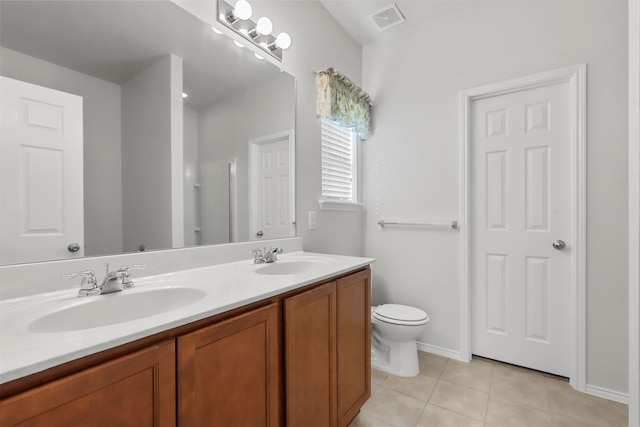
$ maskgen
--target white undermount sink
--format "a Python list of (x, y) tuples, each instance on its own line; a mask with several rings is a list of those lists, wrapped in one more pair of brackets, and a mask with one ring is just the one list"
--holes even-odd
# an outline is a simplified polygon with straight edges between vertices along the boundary
[(306, 257), (302, 259), (281, 260), (259, 267), (254, 271), (258, 274), (271, 275), (292, 275), (303, 274), (311, 272), (332, 263), (331, 260), (320, 257)]
[(84, 297), (78, 300), (77, 304), (71, 305), (38, 318), (28, 325), (28, 330), (32, 332), (60, 332), (89, 329), (141, 319), (184, 307), (203, 299), (207, 295), (203, 290), (181, 287), (162, 287), (139, 291), (127, 290), (104, 295)]

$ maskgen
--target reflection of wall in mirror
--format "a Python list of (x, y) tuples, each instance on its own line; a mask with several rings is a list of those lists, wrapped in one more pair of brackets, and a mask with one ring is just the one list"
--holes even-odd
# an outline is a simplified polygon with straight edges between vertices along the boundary
[[(182, 94), (182, 59), (174, 55), (166, 55), (122, 84), (122, 133), (123, 137), (122, 154), (122, 164), (123, 236), (124, 252), (135, 252), (141, 244), (148, 249), (162, 249), (185, 246), (183, 240), (175, 242), (173, 200), (173, 172), (172, 167), (174, 158), (173, 145), (180, 146), (180, 161), (183, 157), (182, 148), (183, 131), (182, 126), (183, 107), (181, 96), (177, 100), (173, 93)], [(182, 216), (182, 186), (180, 186), (180, 216)], [(184, 232), (184, 224), (181, 218), (179, 224), (181, 237)], [(178, 179), (183, 179), (182, 162)], [(179, 127), (179, 135), (173, 132)]]
[(200, 176), (200, 213), (199, 217), (201, 218), (200, 231), (202, 244), (219, 244), (231, 242), (231, 226), (232, 224), (230, 200), (231, 192), (231, 178), (229, 172), (229, 160), (211, 160), (213, 161), (200, 162), (199, 168)]
[(184, 172), (184, 225), (185, 247), (193, 246), (201, 244), (200, 233), (199, 209), (198, 208), (200, 196), (197, 161), (198, 138), (197, 133), (197, 110), (185, 106), (183, 115), (184, 123), (184, 133), (183, 138), (184, 150), (183, 154), (185, 167)]

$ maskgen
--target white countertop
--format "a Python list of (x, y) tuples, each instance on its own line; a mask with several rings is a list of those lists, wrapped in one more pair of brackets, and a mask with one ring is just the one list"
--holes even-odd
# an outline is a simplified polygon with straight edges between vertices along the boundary
[[(274, 264), (255, 264), (249, 260), (146, 277), (136, 280), (133, 272), (135, 288), (105, 295), (77, 298), (77, 288), (0, 301), (0, 383), (4, 383), (98, 352), (221, 313), (369, 265), (374, 259), (357, 257), (297, 252), (281, 255)], [(33, 332), (33, 322), (49, 314), (102, 299), (147, 292), (153, 288), (185, 287), (200, 290), (204, 294), (202, 298), (188, 305), (139, 319), (102, 326), (59, 332)], [(306, 260), (311, 267), (298, 274), (259, 274), (257, 270), (280, 263), (281, 265)], [(82, 325), (83, 319), (78, 318), (78, 325)], [(149, 297), (149, 304), (153, 304), (153, 298)]]

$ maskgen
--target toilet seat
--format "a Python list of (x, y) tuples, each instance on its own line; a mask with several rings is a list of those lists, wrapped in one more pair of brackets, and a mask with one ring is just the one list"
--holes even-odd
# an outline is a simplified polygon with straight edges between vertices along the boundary
[(378, 307), (372, 312), (373, 317), (380, 321), (392, 324), (412, 326), (417, 326), (426, 324), (429, 320), (429, 316), (424, 311), (414, 307), (396, 304), (384, 304)]

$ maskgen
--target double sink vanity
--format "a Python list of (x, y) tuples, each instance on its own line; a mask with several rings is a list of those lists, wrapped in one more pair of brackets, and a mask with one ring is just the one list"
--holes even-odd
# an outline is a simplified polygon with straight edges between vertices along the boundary
[(78, 297), (79, 277), (75, 287), (0, 300), (0, 425), (162, 425), (257, 426), (262, 425), (347, 426), (370, 395), (370, 265), (373, 259), (286, 251), (273, 263), (256, 264), (250, 259), (144, 276), (141, 271), (131, 271), (134, 286), (117, 293)]

